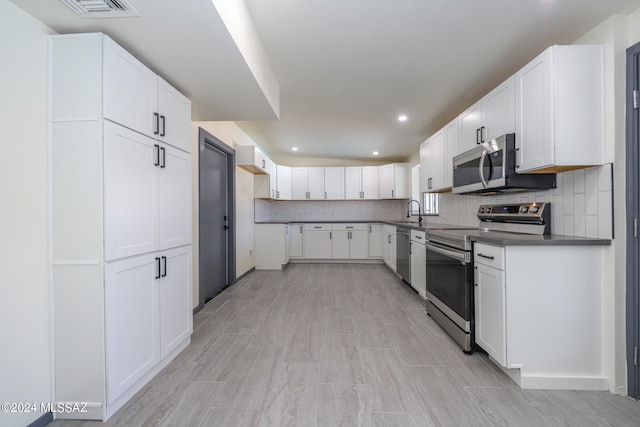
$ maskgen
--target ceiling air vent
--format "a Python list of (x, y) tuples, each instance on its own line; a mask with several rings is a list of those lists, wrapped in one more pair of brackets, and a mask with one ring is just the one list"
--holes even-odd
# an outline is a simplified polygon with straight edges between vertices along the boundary
[(65, 4), (72, 9), (75, 13), (84, 18), (113, 18), (134, 17), (139, 16), (136, 10), (125, 0), (60, 0)]

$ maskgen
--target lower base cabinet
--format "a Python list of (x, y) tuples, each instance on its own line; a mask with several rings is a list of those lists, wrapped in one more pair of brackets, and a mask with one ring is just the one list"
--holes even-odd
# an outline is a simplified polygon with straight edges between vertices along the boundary
[(506, 331), (505, 282), (505, 271), (476, 262), (475, 269), (474, 298), (475, 303), (475, 342), (480, 346), (501, 366), (506, 366)]
[(187, 246), (131, 258), (107, 264), (105, 271), (105, 332), (107, 391), (107, 404), (111, 404), (149, 371), (163, 358), (187, 339), (192, 331), (191, 282), (191, 246)]
[(395, 232), (396, 228), (392, 226), (385, 225), (383, 228), (383, 257), (385, 264), (395, 273), (396, 269), (397, 249), (396, 236)]
[(426, 248), (424, 244), (418, 243), (411, 241), (411, 285), (419, 294), (424, 299), (426, 299)]

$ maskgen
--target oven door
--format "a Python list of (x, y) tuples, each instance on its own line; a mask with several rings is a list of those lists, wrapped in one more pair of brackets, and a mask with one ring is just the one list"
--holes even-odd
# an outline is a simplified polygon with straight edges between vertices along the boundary
[(431, 241), (426, 244), (426, 281), (427, 299), (462, 330), (468, 333), (472, 330), (473, 310), (473, 269), (470, 252), (448, 247)]

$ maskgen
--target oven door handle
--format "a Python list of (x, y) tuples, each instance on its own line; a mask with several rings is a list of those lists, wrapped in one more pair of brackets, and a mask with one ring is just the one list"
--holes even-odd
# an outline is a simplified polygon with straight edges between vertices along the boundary
[(427, 250), (431, 250), (442, 255), (444, 255), (457, 260), (464, 265), (470, 263), (470, 256), (468, 252), (462, 251), (458, 251), (444, 248), (440, 246), (437, 246), (432, 243), (427, 243), (426, 246)]

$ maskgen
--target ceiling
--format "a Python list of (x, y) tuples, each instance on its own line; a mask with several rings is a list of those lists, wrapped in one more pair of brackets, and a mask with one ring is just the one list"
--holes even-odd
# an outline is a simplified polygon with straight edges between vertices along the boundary
[[(626, 14), (640, 7), (638, 0), (406, 0), (384, 1), (358, 0), (244, 0), (258, 38), (254, 47), (267, 55), (257, 68), (243, 49), (243, 33), (234, 33), (220, 8), (230, 0), (191, 0), (185, 1), (129, 0), (141, 16), (137, 18), (82, 20), (57, 0), (11, 0), (57, 32), (104, 31), (193, 100), (193, 120), (233, 120), (271, 155), (281, 159), (289, 156), (373, 160), (373, 150), (381, 153), (376, 160), (402, 161), (416, 152), (420, 143), (551, 44), (569, 44), (614, 13)], [(267, 94), (257, 74), (270, 67), (280, 88), (279, 108)], [(409, 116), (404, 124), (396, 120), (399, 113)]]

